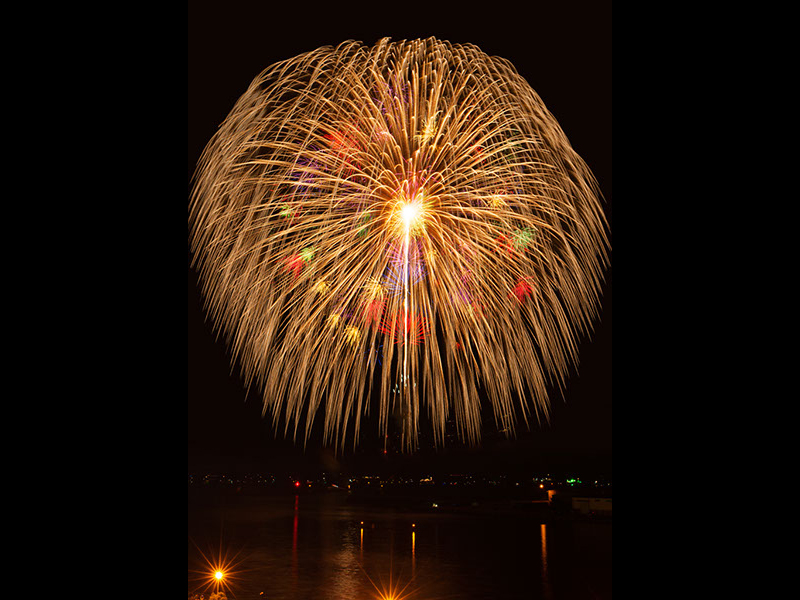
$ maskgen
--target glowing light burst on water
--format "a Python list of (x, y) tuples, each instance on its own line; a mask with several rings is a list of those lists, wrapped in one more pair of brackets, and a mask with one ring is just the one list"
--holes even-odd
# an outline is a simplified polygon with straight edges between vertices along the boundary
[(241, 568), (242, 559), (238, 552), (232, 555), (227, 550), (223, 551), (221, 544), (218, 551), (205, 553), (195, 544), (202, 557), (200, 568), (190, 570), (190, 580), (195, 587), (195, 592), (200, 591), (204, 593), (210, 591), (222, 596), (232, 593), (235, 586), (240, 583), (244, 572)]
[[(362, 564), (360, 565), (362, 572), (374, 589), (377, 595), (371, 596), (376, 600), (411, 600), (412, 597), (418, 597), (419, 589), (412, 587), (413, 583), (413, 577), (403, 584), (403, 578), (399, 575), (395, 580), (394, 575), (394, 571), (390, 562), (388, 579), (388, 583), (384, 582), (383, 577), (379, 577), (377, 584), (367, 573)], [(363, 521), (361, 531), (363, 546)]]
[(434, 39), (394, 42), (386, 38), (369, 47), (353, 41), (318, 49), (272, 65), (255, 78), (208, 144), (199, 161), (190, 202), (190, 241), (209, 317), (224, 334), (248, 386), (258, 386), (277, 429), (307, 439), (315, 420), (324, 419), (324, 442), (344, 446), (349, 431), (357, 444), (362, 418), (376, 402), (380, 436), (386, 433), (392, 413), (402, 413), (402, 440), (407, 449), (415, 446), (422, 410), (427, 411), (436, 443), (443, 443), (446, 419), (454, 415), (461, 438), (473, 444), (479, 440), (481, 397), (490, 402), (499, 428), (513, 434), (516, 421), (549, 418), (548, 386), (563, 386), (571, 365), (577, 364), (577, 339), (590, 331), (599, 311), (601, 288), (608, 257), (607, 225), (596, 180), (539, 97), (506, 59), (488, 56), (474, 45), (458, 45)]
[(392, 582), (391, 573), (388, 585), (383, 583), (377, 584), (371, 579), (369, 579), (377, 593), (374, 600), (409, 600), (419, 591), (415, 589), (408, 589), (412, 582), (410, 581), (402, 585), (400, 581)]

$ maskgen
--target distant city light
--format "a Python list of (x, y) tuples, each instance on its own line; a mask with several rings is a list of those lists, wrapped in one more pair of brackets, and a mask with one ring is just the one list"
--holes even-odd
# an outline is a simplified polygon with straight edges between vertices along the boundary
[[(420, 474), (405, 476), (386, 476), (364, 474), (356, 475), (340, 481), (331, 480), (330, 476), (323, 473), (309, 479), (301, 480), (288, 477), (289, 484), (296, 489), (306, 487), (312, 489), (344, 489), (345, 482), (348, 490), (355, 491), (369, 486), (397, 488), (401, 486), (502, 486), (521, 487), (526, 485), (525, 481), (505, 475), (480, 475), (464, 473), (452, 473), (445, 475)], [(275, 486), (280, 485), (280, 478), (273, 474), (248, 474), (241, 476), (232, 476), (207, 473), (205, 474), (189, 474), (187, 479), (190, 486), (221, 486), (252, 487)], [(558, 477), (549, 474), (545, 476), (537, 475), (525, 479), (541, 489), (547, 489), (551, 487), (566, 486), (572, 487), (589, 485), (595, 487), (611, 488), (611, 478), (587, 478), (586, 482), (579, 476)]]

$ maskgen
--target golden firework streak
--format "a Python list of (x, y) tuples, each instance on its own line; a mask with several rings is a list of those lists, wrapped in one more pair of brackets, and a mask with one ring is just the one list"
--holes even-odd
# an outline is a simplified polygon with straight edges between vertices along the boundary
[(391, 414), (400, 414), (404, 447), (415, 448), (422, 400), (438, 443), (443, 443), (446, 420), (453, 414), (461, 437), (473, 444), (480, 439), (481, 397), (492, 404), (497, 425), (512, 435), (519, 415), (527, 423), (532, 409), (538, 419), (549, 416), (548, 386), (563, 386), (570, 365), (577, 363), (577, 338), (589, 332), (599, 310), (602, 281), (608, 260), (607, 225), (596, 180), (539, 97), (506, 59), (486, 56), (479, 48), (431, 39), (393, 42), (386, 38), (367, 48), (354, 40), (312, 51), (270, 66), (253, 81), (208, 144), (199, 160), (190, 203), (191, 245), (209, 316), (225, 336), (247, 384), (263, 390), (264, 410), (295, 437), (304, 420), (306, 441), (316, 417), (324, 413), (324, 442), (343, 446), (351, 424), (355, 446), (374, 391), (381, 436), (387, 432)]

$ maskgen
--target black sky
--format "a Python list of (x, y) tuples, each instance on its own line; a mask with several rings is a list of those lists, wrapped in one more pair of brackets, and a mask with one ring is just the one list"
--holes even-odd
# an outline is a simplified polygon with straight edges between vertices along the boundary
[[(325, 45), (354, 38), (370, 45), (385, 35), (396, 40), (433, 36), (455, 43), (474, 43), (488, 54), (501, 56), (511, 61), (554, 114), (572, 144), (595, 174), (605, 197), (607, 214), (611, 220), (611, 2), (526, 4), (522, 10), (488, 2), (475, 11), (466, 2), (439, 9), (424, 8), (424, 15), (411, 5), (392, 5), (391, 11), (374, 4), (364, 10), (328, 8), (324, 10), (304, 3), (276, 10), (271, 3), (195, 3), (189, 3), (188, 94), (188, 183), (202, 149), (254, 77), (270, 64)], [(611, 476), (612, 384), (612, 311), (611, 270), (607, 274), (602, 313), (592, 336), (581, 344), (581, 364), (569, 381), (563, 397), (553, 391), (551, 423), (520, 431), (515, 442), (487, 438), (479, 449), (453, 449), (400, 462), (376, 458), (369, 443), (358, 454), (334, 458), (331, 452), (312, 445), (305, 451), (282, 439), (275, 440), (268, 420), (262, 420), (258, 393), (246, 393), (236, 366), (231, 374), (228, 351), (204, 319), (195, 271), (188, 268), (188, 471), (216, 470), (353, 469), (376, 467), (395, 469), (425, 467), (481, 471), (528, 470), (583, 472)]]

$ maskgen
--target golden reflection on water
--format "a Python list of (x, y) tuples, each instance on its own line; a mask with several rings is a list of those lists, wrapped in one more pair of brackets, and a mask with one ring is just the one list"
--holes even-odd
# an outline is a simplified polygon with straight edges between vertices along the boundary
[(547, 551), (547, 535), (546, 524), (542, 523), (540, 527), (541, 537), (541, 547), (542, 579), (543, 590), (545, 599), (552, 599), (552, 589), (549, 581), (548, 574)]
[(335, 554), (332, 570), (329, 575), (331, 598), (359, 598), (363, 589), (363, 581), (361, 577), (361, 564), (356, 555), (354, 542), (351, 532), (344, 531), (340, 540), (341, 550)]
[(414, 525), (412, 523), (412, 579), (416, 578), (416, 563), (415, 542), (415, 537), (416, 533), (413, 529)]

